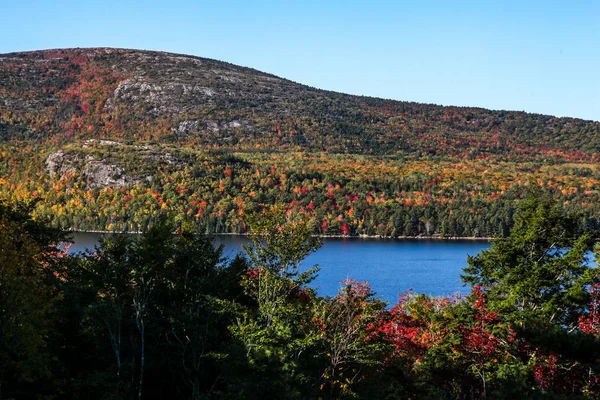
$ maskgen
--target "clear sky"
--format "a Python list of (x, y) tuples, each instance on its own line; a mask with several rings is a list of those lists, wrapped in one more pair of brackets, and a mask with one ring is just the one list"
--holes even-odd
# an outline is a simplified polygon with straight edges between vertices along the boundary
[(213, 58), (251, 67), (315, 87), (348, 93), (419, 102), (515, 110), (600, 120), (600, 0), (522, 0), (434, 1), (422, 0), (320, 1), (312, 0), (280, 1), (176, 0), (165, 1), (93, 0), (0, 0), (0, 53), (48, 48), (101, 46), (161, 50)]

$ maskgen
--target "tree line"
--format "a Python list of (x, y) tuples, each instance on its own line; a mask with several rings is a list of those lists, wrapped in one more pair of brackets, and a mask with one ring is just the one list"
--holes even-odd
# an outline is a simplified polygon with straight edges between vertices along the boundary
[[(52, 153), (43, 146), (0, 145), (0, 198), (26, 202), (36, 201), (35, 217), (50, 219), (54, 227), (77, 230), (142, 231), (147, 229), (161, 212), (171, 212), (177, 220), (191, 219), (207, 233), (247, 233), (247, 216), (278, 203), (285, 204), (286, 212), (306, 215), (313, 220), (314, 233), (324, 235), (483, 237), (508, 234), (513, 223), (515, 210), (531, 186), (541, 186), (544, 192), (555, 197), (567, 211), (579, 214), (580, 231), (600, 229), (600, 170), (594, 164), (501, 163), (479, 160), (459, 162), (441, 159), (424, 160), (411, 158), (297, 153), (278, 153), (211, 151), (154, 144), (137, 144), (86, 142), (67, 146), (58, 153)], [(97, 182), (95, 169), (100, 165), (110, 173), (122, 172), (114, 180), (128, 178), (124, 183)], [(50, 154), (61, 154), (54, 175), (50, 176), (47, 164)]]
[(306, 215), (287, 213), (285, 207), (273, 207), (249, 216), (249, 246), (233, 259), (224, 259), (222, 251), (192, 223), (161, 217), (140, 236), (106, 235), (91, 254), (68, 255), (62, 244), (69, 240), (64, 233), (30, 217), (32, 209), (19, 203), (0, 205), (0, 398), (7, 399), (110, 399), (179, 398), (184, 399), (239, 398), (377, 398), (398, 399), (421, 398), (477, 399), (487, 398), (597, 398), (600, 394), (600, 277), (597, 266), (587, 259), (593, 244), (591, 232), (581, 234), (576, 223), (553, 199), (538, 193), (523, 200), (509, 234), (494, 241), (491, 248), (469, 259), (462, 280), (472, 288), (470, 295), (436, 298), (408, 291), (393, 305), (386, 304), (366, 282), (344, 281), (336, 297), (320, 297), (309, 287), (319, 268), (299, 271), (300, 261), (321, 246)]

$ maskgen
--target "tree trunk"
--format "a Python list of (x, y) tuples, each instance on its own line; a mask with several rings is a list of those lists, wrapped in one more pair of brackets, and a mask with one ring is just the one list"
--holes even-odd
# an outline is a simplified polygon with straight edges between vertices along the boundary
[(139, 385), (138, 392), (138, 400), (142, 400), (143, 380), (144, 376), (145, 358), (145, 326), (143, 318), (140, 323), (141, 346), (140, 369)]

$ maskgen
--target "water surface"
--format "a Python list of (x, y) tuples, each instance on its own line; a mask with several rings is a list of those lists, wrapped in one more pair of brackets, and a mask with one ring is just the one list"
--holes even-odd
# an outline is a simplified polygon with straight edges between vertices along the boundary
[[(328, 238), (323, 240), (323, 246), (316, 252), (308, 256), (302, 265), (305, 269), (317, 264), (321, 267), (318, 277), (311, 285), (322, 295), (335, 295), (340, 287), (340, 282), (346, 278), (369, 282), (373, 290), (384, 299), (392, 303), (396, 301), (398, 294), (410, 289), (418, 293), (424, 293), (436, 296), (453, 294), (457, 292), (467, 293), (470, 288), (463, 287), (460, 277), (462, 270), (467, 264), (467, 255), (474, 255), (491, 246), (487, 241), (454, 240), (388, 239)], [(215, 244), (224, 244), (224, 256), (233, 258), (237, 252), (243, 251), (241, 246), (249, 241), (244, 236), (215, 236)], [(74, 235), (74, 243), (71, 252), (93, 249), (100, 235), (91, 233), (79, 233)]]

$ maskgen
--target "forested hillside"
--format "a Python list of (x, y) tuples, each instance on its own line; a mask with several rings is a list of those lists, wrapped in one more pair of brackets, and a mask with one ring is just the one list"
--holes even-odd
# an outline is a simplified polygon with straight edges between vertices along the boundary
[(278, 201), (291, 213), (305, 213), (312, 218), (318, 234), (401, 236), (405, 235), (488, 236), (509, 231), (516, 205), (528, 186), (535, 183), (559, 200), (568, 211), (579, 213), (582, 227), (596, 229), (600, 226), (600, 169), (600, 122), (514, 112), (420, 104), (347, 95), (315, 89), (251, 69), (207, 59), (157, 52), (100, 48), (52, 50), (0, 55), (0, 196), (10, 200), (37, 201), (36, 216), (50, 216), (57, 227), (77, 229), (144, 230), (160, 211), (193, 218), (208, 232), (246, 232), (246, 216)]
[(509, 236), (495, 240), (490, 248), (469, 259), (462, 279), (473, 286), (469, 296), (436, 297), (405, 291), (401, 277), (397, 281), (400, 300), (391, 306), (382, 301), (366, 282), (344, 280), (334, 297), (320, 297), (309, 284), (318, 275), (318, 265), (306, 271), (299, 268), (304, 258), (321, 245), (313, 235), (310, 220), (274, 207), (249, 220), (250, 243), (233, 259), (224, 259), (223, 247), (217, 247), (191, 224), (161, 219), (141, 235), (110, 235), (102, 239), (93, 253), (70, 255), (56, 246), (66, 235), (30, 218), (30, 209), (20, 204), (0, 204), (0, 397), (7, 399), (426, 399), (599, 399), (600, 395), (600, 293), (599, 273), (600, 247), (595, 248), (596, 262), (590, 260), (591, 234), (577, 234), (573, 222), (551, 198), (537, 194), (522, 201)]

